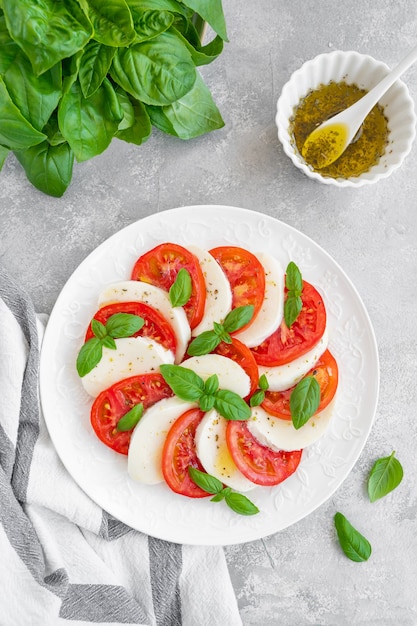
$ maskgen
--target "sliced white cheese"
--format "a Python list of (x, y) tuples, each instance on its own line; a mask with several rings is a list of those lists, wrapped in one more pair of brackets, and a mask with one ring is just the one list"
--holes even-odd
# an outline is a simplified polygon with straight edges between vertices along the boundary
[(159, 311), (171, 325), (176, 335), (177, 343), (175, 362), (178, 363), (182, 360), (191, 337), (191, 330), (183, 307), (172, 307), (168, 293), (160, 288), (141, 281), (122, 281), (108, 286), (99, 294), (99, 307), (116, 302), (143, 302), (148, 305)]
[(183, 362), (182, 366), (193, 371), (201, 377), (204, 381), (215, 373), (218, 376), (220, 388), (232, 391), (243, 397), (248, 396), (250, 389), (250, 379), (241, 366), (231, 359), (221, 355), (213, 354), (191, 357)]
[(150, 485), (159, 483), (163, 481), (162, 464), (162, 452), (167, 434), (172, 425), (183, 413), (197, 406), (195, 403), (183, 401), (176, 397), (172, 397), (161, 400), (145, 411), (141, 419), (133, 431), (129, 446), (128, 457), (128, 474), (133, 480)]
[(246, 478), (240, 471), (235, 464), (230, 453), (227, 445), (226, 436), (227, 420), (220, 415), (215, 409), (207, 412), (197, 428), (195, 439), (197, 455), (206, 472), (214, 476), (224, 484), (238, 491), (244, 492), (253, 489), (256, 485)]
[(264, 268), (265, 274), (265, 292), (262, 306), (253, 322), (245, 329), (239, 332), (233, 333), (237, 338), (251, 348), (259, 345), (269, 337), (280, 325), (283, 319), (284, 305), (284, 286), (285, 274), (278, 260), (269, 254), (264, 253), (260, 253), (256, 255)]
[(273, 367), (259, 366), (259, 376), (265, 375), (268, 381), (270, 391), (283, 391), (290, 388), (299, 382), (315, 364), (328, 347), (328, 333), (326, 329), (323, 335), (317, 344), (307, 353), (286, 364)]
[(115, 383), (131, 376), (158, 371), (161, 364), (173, 364), (175, 355), (171, 351), (166, 349), (160, 344), (146, 337), (139, 336), (115, 339), (116, 347), (115, 351), (104, 346), (101, 361), (87, 374), (80, 379), (87, 393), (94, 397)]
[(252, 416), (247, 422), (248, 428), (252, 435), (262, 444), (270, 447), (275, 450), (293, 451), (302, 449), (314, 443), (324, 434), (328, 427), (334, 411), (334, 402), (333, 402), (322, 411), (309, 419), (300, 429), (295, 429), (291, 420), (284, 420), (270, 415), (261, 407), (256, 407), (251, 410)]
[(214, 322), (222, 323), (227, 314), (231, 311), (232, 305), (232, 293), (228, 279), (220, 266), (211, 254), (207, 251), (192, 245), (187, 247), (198, 259), (205, 279), (206, 287), (206, 299), (204, 313), (202, 320), (192, 331), (192, 335), (196, 336), (205, 331), (212, 330)]

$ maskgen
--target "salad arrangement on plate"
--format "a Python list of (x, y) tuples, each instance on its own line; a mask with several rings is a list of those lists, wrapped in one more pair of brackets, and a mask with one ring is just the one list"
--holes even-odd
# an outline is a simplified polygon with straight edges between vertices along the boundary
[(297, 471), (305, 448), (321, 437), (330, 422), (338, 381), (338, 364), (328, 349), (325, 303), (316, 288), (302, 279), (300, 269), (291, 261), (285, 270), (271, 254), (255, 254), (241, 247), (223, 246), (208, 250), (166, 242), (146, 252), (137, 259), (127, 280), (108, 285), (99, 295), (96, 312), (88, 327), (77, 360), (77, 370), (86, 391), (94, 398), (90, 417), (92, 426), (99, 439), (118, 453), (127, 455), (127, 470), (131, 479), (150, 485), (164, 481), (173, 492), (192, 498), (210, 497), (215, 501), (223, 500), (237, 513), (252, 515), (259, 510), (244, 494), (259, 486), (275, 486)]

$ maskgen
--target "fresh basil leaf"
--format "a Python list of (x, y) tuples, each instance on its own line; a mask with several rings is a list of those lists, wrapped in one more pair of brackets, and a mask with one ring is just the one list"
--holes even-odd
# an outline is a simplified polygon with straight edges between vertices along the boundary
[(293, 426), (297, 429), (301, 428), (314, 414), (317, 410), (320, 403), (320, 386), (315, 377), (313, 376), (306, 376), (294, 388), (290, 396), (290, 408)]
[(199, 402), (199, 406), (201, 411), (206, 412), (211, 411), (209, 410), (213, 409), (215, 403), (215, 399), (214, 395), (210, 395), (204, 394), (200, 397)]
[(107, 334), (114, 338), (132, 337), (136, 333), (144, 326), (145, 321), (141, 316), (125, 313), (116, 313), (108, 318), (105, 326)]
[(160, 366), (160, 372), (163, 377), (174, 393), (174, 394), (184, 400), (193, 401), (198, 401), (204, 392), (204, 381), (195, 373), (191, 370), (179, 365), (164, 364)]
[(0, 145), (0, 172), (5, 162), (10, 151), (9, 149), (4, 147)]
[(215, 395), (215, 399), (214, 406), (220, 415), (229, 420), (245, 420), (249, 419), (251, 412), (249, 407), (243, 399), (237, 394), (229, 390), (219, 389)]
[(197, 469), (189, 465), (188, 472), (190, 477), (196, 485), (205, 491), (211, 494), (219, 494), (223, 489), (223, 484), (218, 479), (211, 475)]
[(89, 340), (83, 345), (78, 354), (76, 364), (77, 371), (79, 376), (83, 377), (91, 371), (100, 361), (102, 357), (102, 344), (99, 338), (94, 337)]
[(100, 339), (103, 339), (107, 334), (106, 326), (99, 321), (95, 319), (92, 319), (91, 324), (91, 328), (94, 335)]
[(132, 16), (125, 0), (113, 0), (105, 2), (102, 0), (79, 0), (80, 4), (89, 18), (94, 28), (94, 39), (100, 43), (108, 46), (119, 47), (127, 46), (132, 43), (135, 38)]
[(145, 107), (142, 103), (134, 99), (128, 94), (117, 84), (115, 90), (123, 112), (123, 118), (120, 123), (117, 131), (115, 135), (120, 140), (137, 145), (141, 145), (150, 137), (152, 130), (150, 119)]
[(114, 56), (116, 48), (105, 45), (96, 41), (90, 41), (85, 48), (80, 62), (79, 73), (79, 79), (81, 88), (84, 98), (87, 98), (94, 94), (101, 85), (108, 72)]
[(196, 45), (194, 45), (181, 35), (181, 34), (176, 27), (177, 36), (181, 37), (182, 40), (188, 49), (196, 66), (200, 66), (208, 64), (215, 60), (223, 50), (223, 40), (217, 35), (214, 40), (204, 47), (198, 45), (200, 41), (198, 36)]
[(230, 312), (229, 312), (224, 320), (223, 326), (226, 332), (230, 333), (234, 332), (238, 330), (244, 326), (249, 323), (253, 316), (254, 310), (254, 305), (246, 305), (244, 306), (237, 307)]
[(116, 428), (118, 431), (123, 432), (128, 431), (134, 428), (140, 420), (143, 415), (144, 408), (143, 403), (139, 403), (127, 412), (118, 422)]
[(46, 135), (35, 128), (25, 119), (20, 111), (12, 101), (2, 77), (0, 75), (0, 144), (4, 147), (14, 150), (23, 150), (32, 146), (40, 143), (47, 139)]
[(371, 503), (385, 496), (396, 488), (401, 483), (403, 476), (403, 469), (401, 464), (395, 456), (395, 452), (394, 450), (390, 456), (378, 459), (374, 464), (371, 470), (368, 480), (368, 493)]
[(222, 501), (225, 497), (225, 490), (222, 490), (222, 491), (218, 493), (209, 500), (212, 502), (218, 502)]
[(140, 42), (146, 41), (155, 37), (169, 29), (174, 21), (174, 16), (170, 11), (162, 10), (142, 10), (130, 7), (136, 36), (135, 41)]
[(292, 261), (287, 265), (286, 272), (286, 286), (289, 291), (295, 292), (295, 295), (301, 295), (302, 289), (302, 276), (300, 271), (297, 265)]
[(266, 391), (269, 389), (269, 383), (267, 378), (265, 374), (262, 374), (260, 378), (259, 379), (259, 386), (261, 390)]
[(44, 193), (54, 197), (61, 197), (67, 188), (71, 181), (74, 161), (74, 154), (67, 142), (61, 143), (57, 145), (51, 145), (47, 140), (37, 145), (32, 146), (24, 150), (14, 151), (15, 155), (25, 171), (28, 180), (38, 189)]
[(251, 407), (259, 406), (264, 400), (265, 398), (265, 392), (261, 389), (257, 391), (250, 397), (250, 400), (249, 402)]
[(225, 500), (228, 506), (235, 512), (241, 515), (253, 515), (259, 513), (258, 507), (245, 496), (242, 494), (231, 491), (230, 493), (225, 493)]
[(228, 41), (226, 28), (226, 24), (223, 12), (221, 0), (183, 0), (183, 3), (201, 16), (224, 41)]
[(362, 562), (368, 560), (372, 551), (371, 545), (367, 539), (353, 527), (343, 514), (337, 512), (334, 517), (334, 521), (340, 545), (346, 556), (353, 561), (358, 562)]
[(205, 331), (196, 337), (189, 345), (187, 350), (187, 354), (191, 356), (199, 356), (207, 354), (211, 352), (219, 345), (221, 341), (214, 331)]
[(174, 282), (171, 286), (169, 290), (169, 296), (172, 307), (180, 307), (185, 305), (188, 301), (191, 295), (192, 291), (192, 283), (190, 274), (187, 269), (181, 268), (178, 273)]
[(213, 322), (213, 331), (218, 338), (219, 338), (220, 342), (222, 341), (228, 344), (232, 344), (232, 340), (229, 333), (225, 331), (223, 325), (217, 322)]
[(219, 380), (217, 375), (213, 374), (205, 381), (204, 388), (205, 393), (210, 395), (216, 393), (219, 387)]
[(115, 350), (117, 349), (117, 345), (115, 341), (110, 335), (107, 335), (101, 339), (101, 344), (109, 349)]
[(302, 301), (301, 296), (293, 295), (289, 292), (286, 299), (284, 303), (284, 319), (286, 324), (289, 329), (297, 318), (302, 309)]

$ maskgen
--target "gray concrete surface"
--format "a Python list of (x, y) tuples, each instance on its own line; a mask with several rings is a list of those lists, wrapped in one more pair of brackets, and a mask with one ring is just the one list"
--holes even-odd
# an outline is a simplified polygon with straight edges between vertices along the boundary
[[(370, 54), (392, 66), (417, 43), (417, 4), (406, 0), (374, 0), (335, 2), (328, 0), (261, 0), (257, 3), (223, 0), (230, 40), (219, 60), (201, 70), (224, 116), (226, 128), (186, 144), (156, 132), (142, 148), (115, 141), (103, 155), (75, 167), (72, 185), (61, 200), (44, 196), (29, 185), (16, 159), (9, 157), (0, 175), (0, 257), (5, 266), (31, 294), (39, 312), (49, 312), (68, 277), (91, 250), (117, 230), (149, 214), (174, 207), (193, 204), (225, 204), (249, 208), (278, 218), (315, 239), (342, 267), (360, 292), (374, 326), (380, 351), (381, 391), (375, 424), (358, 463), (338, 491), (313, 514), (280, 533), (251, 543), (226, 548), (226, 553), (244, 625), (320, 626), (411, 626), (417, 624), (417, 487), (416, 472), (417, 428), (416, 342), (417, 222), (417, 142), (401, 169), (375, 186), (342, 190), (317, 184), (295, 169), (279, 145), (274, 120), (276, 101), (290, 74), (309, 58), (332, 49), (351, 49)], [(389, 454), (395, 449), (405, 471), (402, 486), (384, 499), (371, 505), (366, 497), (365, 480), (375, 458)], [(333, 515), (339, 509), (372, 541), (373, 555), (367, 563), (352, 563), (341, 553), (334, 536)], [(417, 95), (417, 66), (403, 77), (414, 99)]]

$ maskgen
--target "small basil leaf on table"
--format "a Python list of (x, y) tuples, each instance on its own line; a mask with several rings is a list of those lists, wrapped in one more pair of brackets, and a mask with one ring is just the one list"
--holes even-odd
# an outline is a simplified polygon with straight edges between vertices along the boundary
[(143, 404), (139, 403), (131, 409), (119, 420), (117, 424), (116, 429), (121, 432), (128, 431), (134, 428), (140, 420), (143, 414), (144, 408)]
[(317, 410), (320, 403), (320, 386), (315, 377), (311, 376), (307, 376), (296, 385), (290, 396), (290, 408), (293, 424), (296, 429), (301, 428), (314, 414)]
[(358, 562), (362, 562), (368, 560), (371, 554), (372, 550), (370, 543), (361, 533), (355, 529), (342, 513), (338, 512), (334, 516), (334, 521), (340, 545), (346, 556), (353, 561)]
[(383, 497), (392, 491), (401, 483), (403, 476), (403, 469), (401, 464), (395, 456), (395, 452), (394, 450), (390, 456), (378, 459), (374, 464), (371, 470), (368, 480), (368, 493), (371, 503)]
[(87, 374), (100, 362), (102, 355), (102, 343), (100, 339), (95, 336), (84, 343), (78, 354), (76, 364), (77, 371), (80, 377), (83, 377)]

